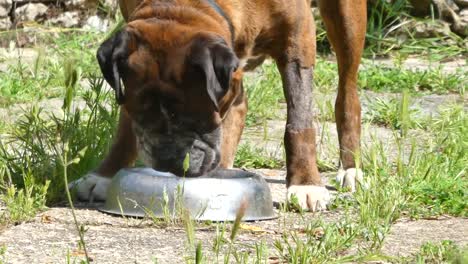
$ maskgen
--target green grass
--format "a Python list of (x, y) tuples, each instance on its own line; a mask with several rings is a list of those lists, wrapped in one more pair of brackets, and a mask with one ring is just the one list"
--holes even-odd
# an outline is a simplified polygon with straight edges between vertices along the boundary
[(278, 116), (276, 111), (279, 107), (279, 103), (284, 100), (281, 83), (280, 75), (275, 65), (270, 63), (262, 65), (254, 76), (247, 76), (244, 82), (244, 86), (247, 92), (248, 100), (248, 106), (249, 110), (247, 115), (246, 122), (248, 126), (261, 124), (266, 120), (276, 118)]
[(238, 147), (237, 153), (235, 159), (234, 166), (240, 168), (267, 168), (274, 169), (274, 168), (278, 169), (283, 168), (285, 164), (284, 160), (280, 160), (269, 153), (265, 150), (260, 148), (255, 147), (250, 144), (243, 144)]
[(416, 105), (410, 108), (408, 107), (406, 111), (408, 116), (408, 124), (405, 124), (402, 118), (402, 112), (404, 108), (402, 99), (398, 98), (392, 98), (388, 100), (376, 97), (374, 101), (370, 101), (368, 106), (369, 110), (364, 116), (364, 121), (370, 122), (377, 125), (382, 126), (388, 127), (395, 130), (399, 130), (403, 128), (404, 125), (407, 125), (407, 128), (422, 128), (426, 124), (426, 120), (422, 117), (420, 109)]
[(45, 184), (48, 180), (52, 183), (47, 194), (48, 201), (52, 202), (64, 199), (63, 195), (62, 166), (60, 162), (65, 146), (69, 145), (68, 155), (73, 159), (80, 154), (82, 156), (78, 164), (73, 164), (69, 167), (70, 179), (76, 179), (95, 167), (107, 151), (111, 141), (109, 135), (113, 134), (117, 119), (117, 107), (112, 102), (112, 94), (102, 89), (103, 81), (90, 79), (90, 89), (83, 94), (82, 101), (82, 110), (73, 112), (69, 108), (78, 104), (79, 98), (72, 95), (64, 103), (61, 113), (57, 114), (46, 112), (41, 108), (33, 107), (25, 112), (23, 114), (0, 142), (0, 164), (3, 164), (3, 173), (1, 178), (12, 180), (7, 184), (14, 184), (19, 188), (26, 187), (22, 180), (29, 172), (37, 184)]
[[(36, 46), (31, 47), (33, 56), (27, 59), (14, 60), (10, 60), (8, 68), (6, 72), (0, 71), (0, 107), (8, 106), (15, 103), (34, 101), (49, 98), (59, 97), (64, 95), (63, 82), (64, 78), (63, 73), (64, 64), (73, 58), (75, 66), (80, 68), (83, 72), (83, 78), (91, 78), (100, 72), (95, 57), (96, 48), (105, 37), (105, 33), (98, 33), (90, 31), (76, 30), (72, 30), (46, 29), (38, 28), (38, 32), (33, 33), (41, 44)], [(12, 47), (8, 52), (14, 54), (19, 52), (16, 48)], [(0, 37), (8, 38), (7, 32), (1, 32)], [(0, 61), (7, 59), (0, 57)]]
[[(468, 81), (468, 69), (465, 67), (460, 67), (453, 73), (444, 72), (441, 67), (429, 67), (424, 70), (415, 70), (404, 68), (400, 59), (395, 59), (395, 66), (391, 67), (372, 62), (371, 60), (363, 59), (362, 63), (362, 67), (359, 72), (358, 85), (360, 89), (378, 92), (383, 92), (400, 93), (405, 89), (416, 95), (431, 94), (438, 94), (455, 93), (464, 94)], [(326, 61), (319, 58), (314, 73), (315, 91), (322, 93), (330, 93), (335, 92), (338, 83), (337, 72), (337, 66), (335, 62)]]
[(17, 184), (6, 183), (2, 183), (3, 190), (0, 196), (0, 200), (5, 204), (6, 210), (6, 215), (1, 215), (0, 222), (15, 223), (26, 221), (34, 217), (37, 213), (46, 208), (46, 197), (50, 181), (46, 181), (45, 183), (36, 183), (33, 175), (30, 171), (23, 173), (23, 187), (18, 187)]
[(464, 94), (466, 87), (468, 84), (468, 69), (461, 67), (454, 73), (449, 73), (443, 72), (441, 68), (432, 68), (425, 70), (415, 70), (403, 69), (401, 66), (392, 68), (381, 66), (372, 66), (360, 71), (359, 76), (358, 85), (363, 89), (380, 92), (400, 92), (406, 89), (414, 93), (426, 94), (429, 93), (443, 94), (451, 92), (462, 94)]
[(421, 246), (420, 250), (412, 259), (407, 262), (412, 263), (461, 263), (468, 263), (468, 249), (466, 248), (463, 249), (454, 244), (453, 241), (445, 240), (439, 243), (435, 243), (427, 242)]
[(446, 213), (451, 215), (468, 216), (467, 200), (468, 192), (467, 171), (468, 157), (466, 150), (468, 147), (468, 118), (463, 108), (460, 104), (444, 108), (440, 110), (440, 116), (433, 119), (430, 126), (430, 131), (438, 135), (422, 144), (422, 148), (415, 149), (402, 170), (405, 181), (408, 187), (406, 191), (408, 198), (408, 209), (412, 216), (416, 217), (430, 215), (437, 215)]

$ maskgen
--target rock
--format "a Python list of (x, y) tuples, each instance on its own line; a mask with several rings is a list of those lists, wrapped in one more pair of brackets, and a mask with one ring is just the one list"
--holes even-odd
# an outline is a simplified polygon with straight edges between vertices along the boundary
[(446, 22), (439, 20), (432, 21), (428, 20), (422, 21), (412, 20), (402, 26), (390, 35), (395, 35), (400, 38), (404, 38), (408, 35), (418, 38), (428, 38), (444, 36), (449, 36), (451, 33), (450, 25)]
[(113, 10), (117, 8), (118, 8), (118, 1), (116, 0), (104, 0), (103, 3), (104, 1), (104, 6), (106, 6), (112, 9)]
[(2, 30), (6, 30), (10, 29), (12, 23), (11, 22), (9, 17), (3, 17), (5, 18), (0, 18), (0, 31)]
[(468, 23), (468, 8), (466, 8), (462, 10), (459, 14), (460, 18), (464, 23)]
[(449, 8), (455, 12), (458, 12), (460, 9), (458, 5), (454, 2), (451, 0), (447, 0), (446, 2)]
[(70, 11), (60, 14), (58, 17), (50, 19), (49, 21), (53, 24), (59, 25), (67, 28), (72, 27), (78, 26), (79, 24), (79, 12), (77, 11)]
[(20, 7), (15, 10), (16, 17), (21, 21), (34, 21), (40, 18), (45, 16), (48, 8), (47, 6), (41, 3), (29, 3)]
[(11, 9), (12, 5), (12, 0), (0, 0), (0, 18), (7, 17)]
[(468, 34), (468, 29), (467, 24), (462, 21), (457, 13), (458, 7), (452, 0), (432, 0), (436, 7), (441, 19), (450, 23), (451, 31), (457, 34), (462, 37), (466, 37)]
[(99, 1), (87, 0), (65, 0), (63, 2), (67, 10), (80, 9), (84, 10), (87, 9), (95, 9)]
[(467, 8), (468, 6), (468, 0), (454, 0), (455, 3), (461, 8)]
[(63, 1), (63, 2), (66, 7), (74, 7), (82, 5), (80, 6), (82, 6), (88, 1), (84, 0), (67, 0)]
[(415, 35), (415, 37), (426, 38), (442, 36), (446, 36), (450, 35), (451, 30), (449, 24), (445, 22), (436, 20), (437, 21), (417, 21), (414, 26), (413, 31)]
[(410, 1), (412, 7), (413, 7), (411, 11), (413, 15), (414, 15), (422, 17), (428, 15), (430, 12), (430, 8), (432, 3), (431, 0), (409, 0), (409, 3)]
[(93, 30), (105, 32), (107, 29), (109, 25), (109, 21), (107, 19), (103, 19), (96, 15), (94, 16), (92, 16), (87, 19), (83, 27), (84, 29), (89, 30)]
[(411, 4), (412, 8), (411, 10), (411, 14), (420, 17), (430, 16), (433, 9), (436, 13), (441, 11), (441, 8), (445, 9), (449, 9), (456, 12), (459, 10), (459, 6), (452, 0), (408, 0)]

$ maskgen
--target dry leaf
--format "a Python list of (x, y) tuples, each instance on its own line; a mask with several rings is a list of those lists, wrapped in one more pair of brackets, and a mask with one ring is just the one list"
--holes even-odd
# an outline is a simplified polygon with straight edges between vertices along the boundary
[(44, 223), (51, 223), (52, 221), (52, 217), (48, 215), (44, 214), (41, 216), (41, 222)]
[(268, 258), (268, 263), (271, 264), (277, 264), (281, 263), (280, 259), (278, 258), (280, 257), (272, 256)]
[(323, 237), (325, 232), (323, 228), (321, 227), (317, 227), (319, 228), (315, 228), (310, 231), (312, 236), (317, 239), (319, 239)]
[(274, 233), (273, 231), (267, 230), (264, 229), (258, 226), (251, 225), (245, 224), (241, 224), (240, 227), (243, 230), (250, 231), (256, 233)]
[(78, 250), (73, 250), (70, 254), (71, 256), (80, 257), (85, 257), (85, 253), (84, 250), (80, 249), (76, 249)]

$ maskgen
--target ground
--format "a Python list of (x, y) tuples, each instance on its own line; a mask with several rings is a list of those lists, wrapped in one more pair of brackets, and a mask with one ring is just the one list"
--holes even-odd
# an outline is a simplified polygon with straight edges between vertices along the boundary
[[(173, 226), (164, 228), (155, 226), (151, 220), (131, 219), (126, 219), (101, 213), (94, 209), (77, 209), (78, 221), (86, 226), (86, 242), (89, 252), (95, 263), (149, 263), (156, 259), (161, 263), (182, 263), (185, 257), (189, 256), (185, 247), (186, 241), (186, 231), (183, 227)], [(64, 262), (68, 253), (73, 258), (82, 256), (82, 251), (78, 250), (76, 228), (69, 208), (55, 207), (41, 213), (30, 222), (9, 228), (0, 235), (0, 243), (8, 246), (5, 258), (8, 263), (57, 263)], [(403, 218), (394, 223), (383, 244), (382, 253), (391, 256), (410, 256), (418, 251), (423, 243), (451, 240), (460, 245), (466, 245), (468, 241), (468, 218), (441, 217), (438, 219), (413, 221)], [(301, 216), (297, 213), (280, 213), (277, 219), (246, 224), (241, 230), (236, 240), (246, 250), (253, 250), (247, 246), (263, 240), (271, 246), (276, 239), (281, 239), (282, 234), (289, 231), (304, 232), (304, 223), (320, 218), (328, 222), (337, 222), (343, 218), (343, 212), (337, 211), (331, 211), (317, 214), (307, 213)], [(216, 236), (216, 224), (196, 228), (196, 239), (203, 242), (203, 248), (211, 249)], [(285, 189), (283, 183), (269, 183), (273, 193), (273, 201), (278, 202), (283, 202)], [(267, 179), (284, 179), (284, 172), (275, 170), (264, 171)], [(269, 263), (275, 263), (274, 252), (269, 252)]]
[[(369, 187), (352, 195), (336, 186), (334, 176), (337, 170), (338, 145), (333, 113), (333, 107), (337, 81), (333, 55), (320, 55), (315, 72), (314, 109), (318, 131), (319, 166), (324, 180), (335, 198), (328, 211), (317, 213), (301, 212), (284, 208), (285, 188), (284, 152), (282, 142), (286, 112), (278, 74), (271, 62), (246, 77), (250, 111), (245, 132), (236, 158), (236, 165), (263, 175), (269, 181), (278, 218), (274, 220), (244, 223), (237, 227), (235, 223), (194, 223), (191, 219), (165, 220), (148, 218), (134, 219), (108, 215), (96, 210), (102, 204), (87, 204), (75, 202), (78, 226), (83, 228), (84, 240), (90, 259), (97, 263), (196, 263), (197, 254), (207, 263), (304, 263), (355, 262), (378, 263), (425, 262), (434, 263), (456, 261), (462, 263), (468, 259), (468, 227), (466, 166), (468, 158), (465, 152), (467, 141), (467, 72), (466, 59), (451, 53), (442, 59), (440, 51), (435, 58), (428, 55), (395, 55), (377, 59), (367, 56), (362, 61), (359, 83), (363, 117), (362, 146), (362, 161)], [(100, 82), (94, 54), (96, 48), (104, 36), (79, 32), (72, 37), (59, 34), (50, 46), (12, 47), (0, 49), (0, 172), (1, 180), (0, 263), (39, 263), (78, 262), (84, 259), (84, 252), (70, 206), (64, 194), (64, 175), (73, 180), (95, 167), (107, 150), (115, 124), (116, 108), (109, 87)], [(76, 58), (72, 64), (67, 62), (69, 56)], [(195, 250), (199, 242), (202, 250)]]
[[(129, 219), (108, 215), (95, 210), (103, 204), (88, 205), (78, 204), (81, 208), (76, 211), (79, 222), (87, 227), (86, 242), (90, 255), (95, 263), (149, 263), (157, 259), (157, 263), (183, 263), (185, 258), (190, 257), (186, 249), (186, 229), (180, 226), (159, 226), (149, 219)], [(70, 208), (66, 207), (53, 207), (39, 214), (29, 222), (8, 228), (0, 236), (0, 244), (6, 245), (7, 250), (4, 258), (7, 263), (63, 263), (68, 255), (73, 259), (82, 257), (84, 252), (78, 249), (78, 239)], [(413, 221), (403, 217), (393, 224), (382, 246), (382, 254), (395, 257), (407, 257), (418, 252), (419, 248), (426, 242), (439, 242), (448, 239), (461, 246), (468, 244), (468, 219), (446, 216), (441, 216), (437, 218)], [(331, 211), (320, 213), (306, 213), (302, 215), (292, 212), (283, 212), (276, 210), (279, 217), (274, 220), (245, 223), (236, 239), (242, 250), (253, 250), (247, 246), (263, 241), (270, 246), (285, 233), (292, 231), (305, 233), (304, 224), (320, 218), (327, 222), (341, 222), (345, 213), (341, 211)], [(255, 170), (269, 180), (275, 204), (284, 202), (284, 170)], [(195, 233), (196, 239), (203, 242), (203, 248), (212, 249), (216, 236), (217, 223), (197, 227)], [(275, 252), (268, 252), (268, 263), (278, 263)], [(341, 254), (347, 254), (357, 249), (352, 248)]]

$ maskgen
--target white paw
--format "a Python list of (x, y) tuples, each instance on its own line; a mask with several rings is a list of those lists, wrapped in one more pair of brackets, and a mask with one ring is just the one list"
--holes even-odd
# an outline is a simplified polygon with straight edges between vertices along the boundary
[(88, 173), (88, 174), (75, 181), (71, 182), (67, 188), (76, 190), (77, 195), (79, 199), (92, 202), (96, 200), (99, 201), (105, 201), (107, 196), (107, 191), (109, 186), (111, 182), (111, 178), (101, 176), (96, 173)]
[(330, 201), (330, 195), (328, 191), (325, 186), (305, 185), (291, 185), (287, 190), (287, 198), (289, 202), (294, 195), (297, 198), (298, 204), (301, 208), (305, 210), (316, 211), (326, 210), (326, 206)]
[(362, 169), (350, 168), (346, 170), (340, 169), (336, 177), (336, 180), (342, 188), (349, 188), (351, 192), (355, 192), (356, 190), (356, 183), (359, 183), (363, 189), (367, 189), (367, 185), (364, 180)]

